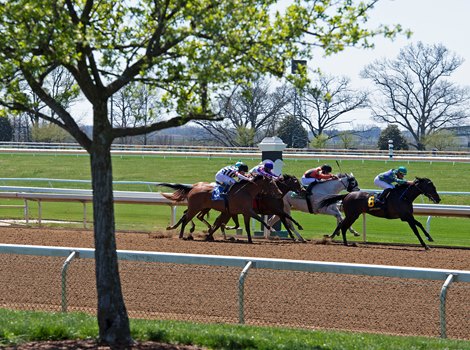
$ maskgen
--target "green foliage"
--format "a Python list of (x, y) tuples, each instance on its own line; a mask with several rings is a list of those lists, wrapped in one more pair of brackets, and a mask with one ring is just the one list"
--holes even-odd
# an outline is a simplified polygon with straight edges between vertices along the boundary
[(338, 136), (341, 141), (341, 147), (345, 149), (350, 149), (354, 147), (355, 143), (355, 139), (354, 135), (351, 132), (345, 131), (341, 132), (340, 132)]
[(33, 125), (31, 132), (32, 141), (39, 142), (59, 142), (74, 141), (71, 137), (65, 130), (54, 124), (50, 124)]
[[(420, 337), (393, 336), (376, 334), (329, 331), (319, 331), (274, 327), (260, 327), (240, 325), (191, 323), (187, 322), (131, 319), (131, 335), (137, 341), (155, 341), (174, 344), (191, 344), (212, 349), (229, 349), (292, 350), (316, 349), (320, 350), (333, 349), (355, 350), (360, 349), (376, 350), (383, 349), (394, 350), (405, 349), (466, 350), (470, 349), (470, 341), (465, 341)], [(55, 313), (24, 311), (16, 311), (0, 309), (0, 345), (7, 346), (19, 345), (24, 342), (45, 340), (82, 339), (96, 339), (98, 335), (96, 317), (81, 313)]]
[(455, 134), (451, 131), (443, 129), (438, 129), (440, 130), (435, 131), (423, 138), (423, 142), (426, 146), (428, 148), (436, 149), (440, 151), (443, 151), (447, 149), (454, 149), (457, 144), (457, 140)]
[(407, 150), (409, 149), (407, 141), (398, 128), (398, 126), (393, 124), (389, 124), (381, 133), (378, 140), (378, 148), (381, 150), (386, 150), (389, 148), (388, 141), (393, 139), (393, 144), (394, 150)]
[(319, 134), (311, 140), (310, 145), (312, 148), (321, 149), (326, 148), (328, 140), (329, 140), (328, 136), (324, 134)]
[(10, 120), (6, 117), (0, 117), (0, 141), (11, 141), (13, 137), (13, 129), (11, 125)]
[(286, 116), (281, 122), (278, 129), (277, 134), (288, 147), (293, 148), (305, 148), (308, 144), (308, 134), (306, 129), (302, 125), (299, 119), (294, 116)]
[(240, 126), (236, 129), (237, 133), (236, 140), (237, 144), (238, 144), (243, 147), (253, 147), (254, 145), (255, 130), (247, 127), (241, 126)]

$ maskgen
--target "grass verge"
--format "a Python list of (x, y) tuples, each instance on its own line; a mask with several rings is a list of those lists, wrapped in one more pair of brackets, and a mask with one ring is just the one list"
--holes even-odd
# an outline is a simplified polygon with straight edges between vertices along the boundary
[[(282, 349), (297, 350), (314, 349), (318, 350), (335, 349), (357, 349), (372, 350), (385, 349), (389, 350), (402, 349), (456, 349), (463, 350), (470, 349), (470, 342), (462, 340), (453, 340), (423, 337), (412, 337), (359, 333), (340, 332), (270, 327), (261, 327), (237, 325), (206, 324), (170, 321), (131, 320), (131, 332), (134, 339), (138, 341), (154, 341), (177, 344), (191, 344), (206, 347), (210, 349), (248, 349), (273, 350)], [(96, 317), (82, 313), (55, 313), (24, 311), (16, 311), (0, 309), (0, 346), (13, 345), (31, 341), (59, 340), (72, 339), (95, 339), (98, 334), (98, 329)]]

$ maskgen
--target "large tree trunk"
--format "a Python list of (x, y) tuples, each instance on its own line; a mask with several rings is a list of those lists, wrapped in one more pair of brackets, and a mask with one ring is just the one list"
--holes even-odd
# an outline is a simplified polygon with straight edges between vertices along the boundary
[[(127, 312), (122, 294), (116, 249), (113, 194), (112, 173), (112, 165), (110, 148), (112, 140), (108, 136), (110, 129), (107, 124), (102, 122), (106, 117), (106, 106), (100, 122), (94, 124), (94, 133), (93, 144), (90, 150), (93, 194), (94, 224), (95, 259), (96, 281), (98, 300), (97, 306), (98, 312), (99, 337), (102, 342), (112, 345), (126, 345), (132, 342)], [(95, 122), (99, 120), (95, 110)]]

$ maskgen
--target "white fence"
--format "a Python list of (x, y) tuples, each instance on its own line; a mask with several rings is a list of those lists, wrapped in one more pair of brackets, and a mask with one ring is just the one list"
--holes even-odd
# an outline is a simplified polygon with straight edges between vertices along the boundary
[[(452, 282), (461, 282), (470, 283), (470, 271), (407, 267), (343, 263), (262, 258), (172, 253), (117, 250), (118, 259), (152, 263), (165, 263), (233, 267), (239, 267), (241, 271), (239, 276), (238, 295), (239, 323), (244, 323), (245, 306), (244, 299), (244, 281), (250, 269), (261, 269), (338, 274), (395, 278), (442, 281), (440, 296), (439, 312), (440, 332), (441, 337), (446, 337), (446, 298), (447, 290)], [(62, 270), (62, 298), (61, 303), (63, 311), (67, 311), (67, 269), (74, 259), (94, 259), (94, 249), (84, 248), (58, 247), (0, 244), (0, 254), (31, 255), (37, 256), (60, 257), (65, 257)]]
[[(135, 145), (113, 144), (111, 152), (116, 155), (174, 156), (179, 157), (206, 157), (210, 158), (225, 157), (251, 157), (261, 159), (261, 150), (257, 147), (227, 147), (160, 145)], [(389, 150), (355, 149), (305, 149), (288, 148), (283, 151), (283, 158), (296, 159), (322, 159), (326, 158), (341, 159), (359, 159), (382, 160), (390, 159)], [(0, 153), (68, 154), (74, 155), (79, 154), (87, 155), (88, 154), (79, 144), (73, 143), (34, 143), (0, 142)], [(394, 150), (392, 159), (423, 161), (470, 162), (470, 152), (466, 151), (457, 151), (453, 152), (443, 151), (412, 151), (414, 150), (400, 151)]]
[[(20, 206), (24, 209), (24, 219), (28, 224), (30, 219), (30, 211), (29, 202), (33, 201), (38, 203), (38, 224), (41, 224), (42, 218), (42, 202), (78, 202), (83, 204), (83, 224), (86, 229), (87, 225), (87, 215), (86, 204), (92, 202), (93, 196), (91, 190), (76, 189), (54, 188), (28, 187), (8, 186), (0, 186), (0, 198), (11, 199), (19, 199), (24, 201), (24, 206)], [(128, 204), (165, 205), (170, 206), (170, 224), (174, 225), (176, 221), (176, 206), (186, 206), (186, 202), (182, 202), (176, 203), (163, 197), (160, 193), (152, 192), (121, 191), (114, 191), (114, 203)], [(427, 223), (427, 229), (430, 230), (430, 224), (432, 216), (458, 217), (470, 218), (470, 206), (458, 205), (424, 204), (415, 203), (413, 206), (415, 215), (428, 216)], [(363, 240), (366, 241), (366, 216), (364, 213), (363, 218)], [(455, 194), (468, 195), (468, 192), (451, 192)], [(159, 183), (145, 183), (155, 185)]]

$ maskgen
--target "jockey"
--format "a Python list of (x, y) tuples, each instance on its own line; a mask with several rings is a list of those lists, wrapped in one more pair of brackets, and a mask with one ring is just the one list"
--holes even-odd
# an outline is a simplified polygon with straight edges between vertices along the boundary
[(248, 166), (241, 162), (237, 162), (235, 166), (231, 165), (225, 167), (221, 169), (216, 173), (215, 177), (216, 183), (224, 188), (224, 192), (227, 192), (231, 185), (235, 183), (240, 180), (246, 180), (251, 181), (251, 178), (245, 175), (248, 171)]
[(264, 163), (262, 162), (250, 170), (250, 173), (254, 175), (260, 175), (258, 174), (271, 178), (278, 178), (278, 176), (271, 172), (273, 171), (274, 165), (272, 161), (268, 160)]
[(301, 180), (302, 185), (308, 189), (306, 191), (308, 195), (312, 188), (316, 183), (330, 180), (337, 179), (336, 175), (331, 174), (332, 168), (329, 164), (325, 164), (319, 167), (310, 169), (305, 172), (302, 177)]
[(385, 189), (382, 193), (377, 196), (376, 200), (379, 201), (379, 204), (383, 204), (383, 200), (384, 200), (389, 191), (395, 187), (394, 183), (401, 185), (402, 184), (412, 184), (412, 181), (407, 181), (404, 177), (407, 173), (407, 167), (401, 166), (396, 169), (391, 169), (385, 172), (378, 174), (374, 179), (374, 184), (379, 187)]

